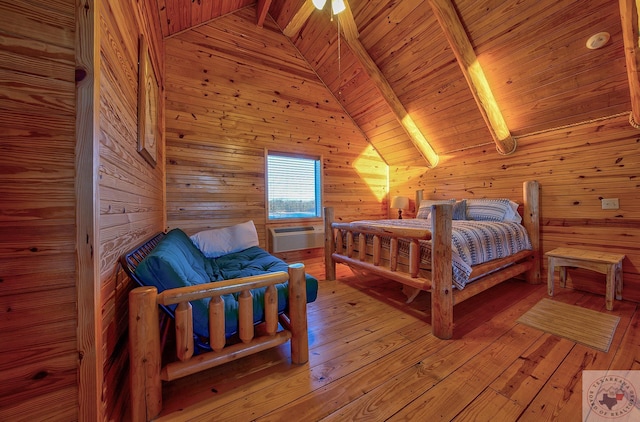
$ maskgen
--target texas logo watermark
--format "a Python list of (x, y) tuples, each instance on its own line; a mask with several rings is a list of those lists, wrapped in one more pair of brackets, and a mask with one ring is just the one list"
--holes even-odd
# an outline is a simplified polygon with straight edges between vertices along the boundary
[(640, 391), (640, 371), (624, 370), (584, 370), (582, 374), (582, 420), (586, 422), (609, 421), (640, 421), (640, 410), (636, 391)]

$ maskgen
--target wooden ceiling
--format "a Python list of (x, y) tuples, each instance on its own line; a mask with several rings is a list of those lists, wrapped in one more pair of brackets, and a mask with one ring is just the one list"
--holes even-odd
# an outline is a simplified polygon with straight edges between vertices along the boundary
[[(435, 153), (443, 157), (479, 145), (486, 145), (489, 152), (501, 149), (473, 82), (469, 80), (469, 63), (478, 61), (508, 130), (515, 141), (533, 133), (580, 123), (631, 111), (630, 82), (625, 61), (621, 4), (633, 4), (633, 0), (532, 0), (506, 2), (502, 0), (348, 0), (357, 32), (354, 37), (347, 33), (338, 44), (338, 21), (348, 30), (350, 15), (331, 20), (328, 6), (320, 12), (310, 5), (311, 0), (221, 0), (157, 0), (164, 36), (168, 37), (244, 7), (256, 8), (256, 25), (263, 19), (273, 19), (304, 57), (389, 165), (433, 165), (437, 163), (424, 149), (416, 148), (416, 137), (424, 136)], [(592, 50), (585, 46), (590, 36), (607, 31), (611, 38), (603, 48)], [(637, 29), (637, 15), (627, 27)], [(416, 127), (406, 124), (409, 115)], [(509, 145), (501, 153), (512, 152)], [(454, 15), (446, 17), (448, 9)]]

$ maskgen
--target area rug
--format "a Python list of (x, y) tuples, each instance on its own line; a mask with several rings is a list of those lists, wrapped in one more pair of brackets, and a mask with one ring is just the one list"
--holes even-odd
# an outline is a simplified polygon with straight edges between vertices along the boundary
[(518, 322), (543, 331), (556, 335), (601, 351), (607, 352), (620, 319), (618, 316), (608, 314), (544, 298), (541, 300), (517, 320)]

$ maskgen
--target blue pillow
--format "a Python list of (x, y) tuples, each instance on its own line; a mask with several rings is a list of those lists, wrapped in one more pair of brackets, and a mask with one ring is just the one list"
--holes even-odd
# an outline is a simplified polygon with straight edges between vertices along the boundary
[(466, 200), (464, 199), (459, 201), (458, 200), (455, 204), (454, 203), (452, 220), (466, 220), (466, 215), (467, 211)]

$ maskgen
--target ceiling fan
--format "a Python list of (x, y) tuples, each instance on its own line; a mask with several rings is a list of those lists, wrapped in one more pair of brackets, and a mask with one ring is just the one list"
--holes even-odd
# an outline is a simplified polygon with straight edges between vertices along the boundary
[[(348, 41), (352, 41), (358, 38), (359, 34), (357, 28), (351, 9), (346, 0), (331, 0), (331, 19), (333, 22), (333, 15), (337, 16), (338, 20), (338, 32), (343, 34)], [(311, 0), (316, 9), (323, 10), (328, 0)]]
[[(346, 9), (346, 4), (345, 6), (344, 0), (331, 0), (332, 10), (332, 15), (336, 15), (342, 12)], [(313, 5), (318, 9), (320, 10), (324, 9), (327, 0), (312, 0)]]

